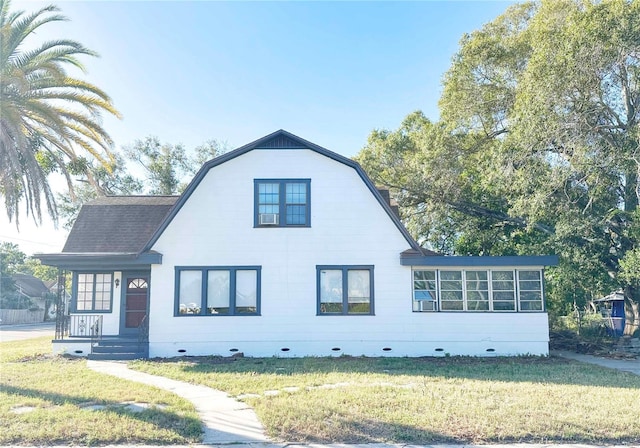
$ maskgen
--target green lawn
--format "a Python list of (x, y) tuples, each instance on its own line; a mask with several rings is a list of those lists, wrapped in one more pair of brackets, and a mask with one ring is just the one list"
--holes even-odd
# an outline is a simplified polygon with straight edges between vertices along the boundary
[(210, 386), (240, 397), (254, 408), (272, 438), (292, 442), (341, 442), (346, 443), (385, 442), (423, 444), (440, 443), (499, 443), (522, 442), (549, 443), (578, 442), (597, 444), (640, 442), (640, 377), (555, 358), (418, 358), (378, 358), (374, 359), (342, 357), (338, 358), (270, 359), (240, 358), (236, 360), (208, 358), (162, 361), (134, 362), (131, 367), (147, 372)]
[[(47, 337), (33, 340), (0, 343), (0, 436), (0, 445), (31, 445), (72, 444), (93, 445), (122, 443), (157, 444), (198, 443), (201, 439), (201, 424), (193, 407), (190, 403), (168, 392), (93, 372), (87, 368), (84, 360), (51, 356), (51, 339)], [(130, 402), (149, 407), (141, 412), (134, 412), (124, 407)], [(91, 406), (99, 406), (100, 410), (92, 410)]]

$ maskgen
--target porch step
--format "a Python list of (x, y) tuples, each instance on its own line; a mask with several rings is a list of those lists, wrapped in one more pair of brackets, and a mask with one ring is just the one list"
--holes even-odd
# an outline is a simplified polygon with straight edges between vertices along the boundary
[(146, 358), (148, 357), (148, 344), (144, 343), (141, 345), (137, 339), (117, 339), (104, 339), (97, 343), (92, 349), (92, 353), (88, 355), (88, 359), (97, 360), (128, 360)]
[(112, 361), (117, 360), (128, 360), (145, 359), (149, 357), (145, 352), (119, 353), (94, 353), (88, 354), (87, 359), (92, 360), (108, 360)]

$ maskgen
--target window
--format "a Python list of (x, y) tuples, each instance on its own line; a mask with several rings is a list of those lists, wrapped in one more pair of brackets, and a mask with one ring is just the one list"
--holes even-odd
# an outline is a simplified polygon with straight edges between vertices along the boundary
[(176, 267), (176, 315), (260, 315), (260, 283), (261, 267), (250, 266), (246, 267)]
[(437, 292), (436, 271), (415, 270), (417, 271), (413, 271), (413, 311), (437, 311)]
[[(413, 312), (440, 311), (457, 311), (482, 312), (491, 311), (504, 312), (527, 311), (543, 311), (542, 270), (536, 270), (433, 270), (413, 269)], [(518, 306), (516, 309), (516, 296), (518, 300)]]
[(464, 310), (463, 291), (462, 271), (440, 271), (440, 288), (441, 310), (446, 311), (460, 311)]
[(254, 227), (310, 227), (310, 179), (259, 179), (254, 181), (255, 197), (255, 208)]
[(493, 310), (498, 311), (515, 311), (515, 290), (514, 271), (491, 271), (492, 281), (492, 298)]
[(542, 311), (542, 290), (541, 271), (518, 271), (518, 285), (519, 307), (519, 311)]
[(317, 266), (317, 282), (318, 314), (323, 315), (373, 315), (373, 266)]
[(466, 271), (465, 274), (466, 298), (466, 311), (489, 311), (489, 296), (488, 273), (487, 271)]
[(75, 278), (76, 284), (76, 312), (110, 312), (112, 300), (112, 273), (78, 273)]

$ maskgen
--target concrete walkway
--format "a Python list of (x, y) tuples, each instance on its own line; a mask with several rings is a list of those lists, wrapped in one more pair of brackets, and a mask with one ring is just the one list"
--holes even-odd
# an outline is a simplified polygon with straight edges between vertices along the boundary
[(193, 403), (203, 424), (204, 436), (202, 443), (206, 445), (264, 442), (268, 441), (262, 426), (253, 410), (247, 405), (229, 397), (226, 393), (203, 386), (198, 386), (183, 382), (132, 370), (127, 367), (126, 363), (113, 361), (99, 361), (87, 360), (87, 366), (94, 371), (153, 386), (169, 391)]
[(552, 351), (550, 355), (553, 355), (578, 361), (585, 363), (593, 364), (612, 369), (628, 372), (638, 375), (640, 375), (640, 360), (614, 359), (605, 358), (584, 354), (580, 354), (567, 351)]

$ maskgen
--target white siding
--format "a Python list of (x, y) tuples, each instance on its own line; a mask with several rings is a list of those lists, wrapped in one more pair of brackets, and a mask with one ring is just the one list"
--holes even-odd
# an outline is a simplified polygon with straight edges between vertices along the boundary
[[(103, 335), (118, 335), (120, 331), (120, 316), (121, 306), (122, 278), (122, 272), (114, 272), (112, 288), (112, 312), (103, 314)], [(118, 280), (119, 286), (115, 286), (116, 280)]]
[[(448, 354), (454, 355), (547, 354), (548, 331), (546, 314), (504, 314), (412, 313), (412, 268), (400, 266), (399, 254), (410, 246), (354, 169), (309, 150), (254, 150), (211, 169), (152, 248), (163, 254), (163, 263), (152, 267), (150, 310), (150, 356), (202, 355), (206, 354), (229, 355), (234, 348), (249, 356), (358, 355), (410, 356)], [(175, 266), (250, 266), (262, 266), (261, 299), (261, 316), (174, 316)], [(374, 265), (374, 316), (317, 316), (316, 265)], [(311, 228), (254, 228), (254, 182), (256, 178), (290, 178), (311, 179)]]

